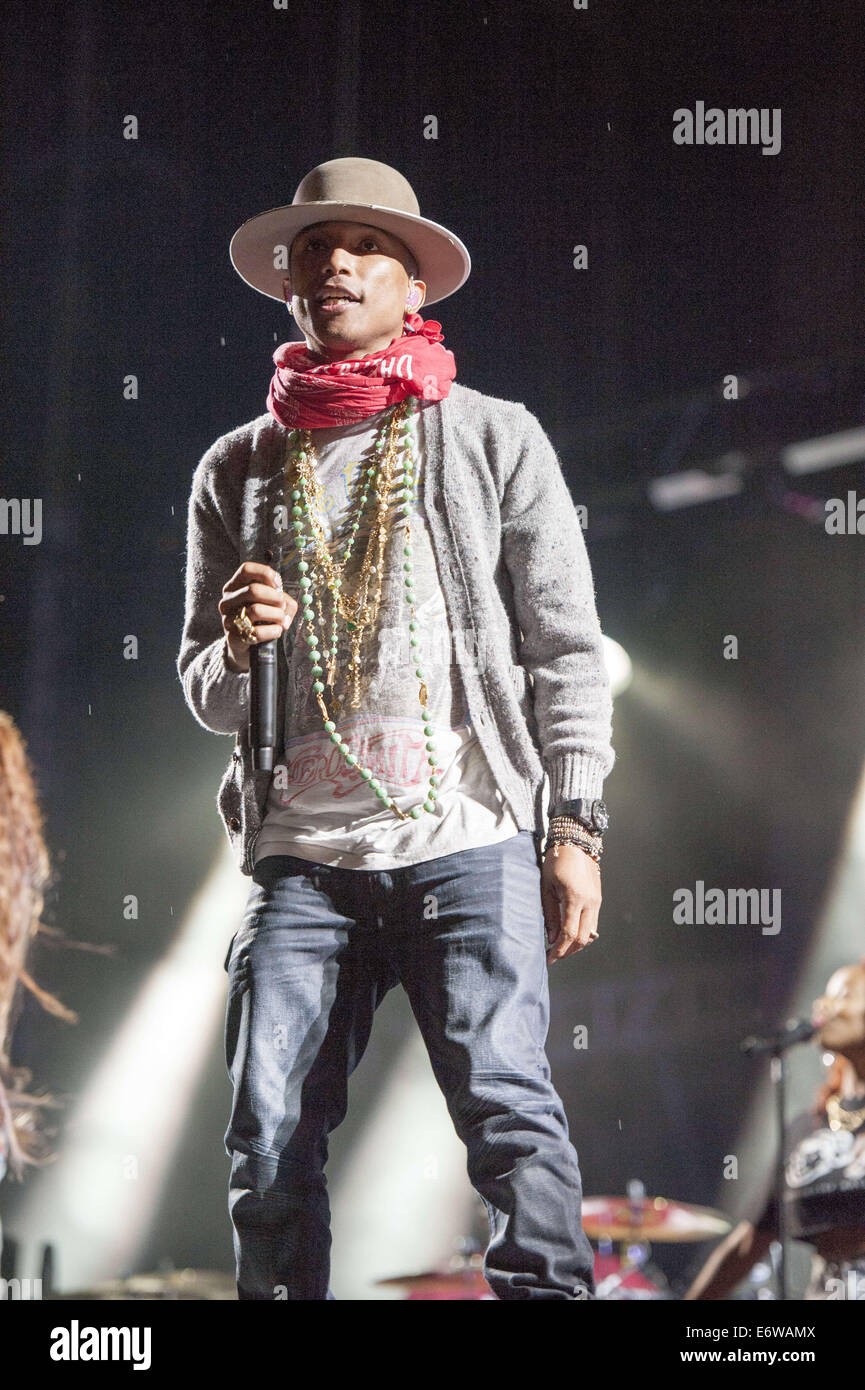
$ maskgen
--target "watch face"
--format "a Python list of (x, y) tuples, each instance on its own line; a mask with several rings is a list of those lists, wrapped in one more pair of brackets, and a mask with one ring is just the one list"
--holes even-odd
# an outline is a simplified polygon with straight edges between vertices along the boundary
[(605, 830), (608, 826), (609, 822), (609, 818), (607, 810), (602, 800), (596, 800), (592, 807), (593, 817), (595, 824), (599, 830)]

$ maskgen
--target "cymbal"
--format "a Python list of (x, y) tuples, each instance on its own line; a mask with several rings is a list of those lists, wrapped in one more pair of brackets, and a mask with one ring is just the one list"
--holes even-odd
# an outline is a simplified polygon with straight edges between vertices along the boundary
[(714, 1209), (673, 1201), (660, 1197), (631, 1200), (626, 1197), (586, 1197), (582, 1204), (583, 1229), (591, 1240), (607, 1239), (615, 1241), (644, 1240), (653, 1242), (676, 1243), (702, 1240), (726, 1233), (733, 1223), (722, 1213)]
[(175, 1271), (141, 1274), (122, 1279), (105, 1281), (84, 1290), (49, 1294), (49, 1298), (56, 1300), (104, 1300), (108, 1301), (127, 1300), (237, 1300), (237, 1291), (235, 1278), (219, 1271), (184, 1269)]

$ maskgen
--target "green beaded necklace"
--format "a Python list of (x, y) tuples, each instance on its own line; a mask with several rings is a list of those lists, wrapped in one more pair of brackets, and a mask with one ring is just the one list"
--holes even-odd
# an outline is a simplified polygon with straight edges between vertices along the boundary
[[(348, 675), (354, 678), (354, 707), (359, 701), (360, 646), (366, 629), (374, 623), (380, 604), (392, 487), (399, 448), (403, 453), (403, 485), (395, 495), (405, 520), (404, 565), (405, 598), (409, 609), (409, 642), (417, 679), (428, 761), (431, 771), (425, 801), (404, 812), (368, 766), (357, 769), (383, 805), (402, 820), (418, 819), (423, 811), (434, 812), (440, 783), (425, 677), (419, 650), (418, 625), (415, 612), (410, 515), (417, 470), (411, 451), (411, 425), (408, 416), (420, 409), (416, 397), (409, 397), (398, 403), (382, 426), (374, 447), (374, 462), (362, 472), (356, 514), (347, 529), (347, 543), (342, 563), (336, 563), (329, 551), (320, 519), (323, 497), (315, 471), (315, 450), (309, 430), (294, 430), (288, 434), (286, 470), (287, 488), (291, 489), (293, 525), (297, 547), (303, 617), (309, 627), (305, 637), (312, 665), (313, 687), (327, 733), (349, 766), (357, 766), (360, 760), (340, 734), (325, 704), (324, 693), (330, 685), (336, 712), (340, 706), (335, 693), (340, 617), (352, 639), (352, 659)], [(377, 510), (360, 576), (351, 596), (344, 592), (343, 579), (372, 486), (376, 490)], [(315, 598), (320, 626), (324, 629), (323, 599), (325, 589), (331, 593), (331, 638), (327, 672), (322, 664), (322, 642), (316, 629)], [(368, 591), (373, 572), (378, 576), (377, 590), (371, 603)], [(311, 566), (304, 554), (310, 546), (315, 556)], [(371, 559), (376, 549), (379, 563), (375, 568)]]

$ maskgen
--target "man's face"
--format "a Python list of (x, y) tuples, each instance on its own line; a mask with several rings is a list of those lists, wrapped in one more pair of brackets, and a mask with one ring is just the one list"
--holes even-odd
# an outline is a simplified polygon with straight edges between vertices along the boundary
[(829, 980), (825, 992), (814, 1004), (811, 1019), (819, 1026), (817, 1041), (828, 1050), (847, 1054), (852, 1050), (862, 1052), (865, 1047), (865, 969), (859, 964), (838, 969)]
[[(290, 275), (282, 281), (286, 298), (291, 300), (293, 313), (311, 351), (330, 360), (357, 358), (384, 348), (402, 334), (409, 279), (415, 265), (410, 251), (398, 238), (378, 228), (355, 222), (333, 221), (319, 223), (305, 229), (293, 240), (290, 252)], [(341, 292), (349, 297), (340, 301), (326, 302), (326, 296), (338, 296)], [(426, 286), (416, 279), (415, 286), (423, 292)]]

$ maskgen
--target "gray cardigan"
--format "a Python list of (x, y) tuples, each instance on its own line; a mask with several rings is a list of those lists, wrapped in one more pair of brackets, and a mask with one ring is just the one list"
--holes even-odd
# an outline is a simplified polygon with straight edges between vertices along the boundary
[[(427, 518), (454, 639), (453, 657), (459, 667), (477, 737), (520, 828), (544, 834), (546, 772), (550, 807), (565, 799), (598, 797), (616, 756), (611, 745), (612, 700), (604, 664), (592, 576), (581, 527), (557, 455), (538, 420), (522, 404), (500, 400), (455, 382), (445, 400), (424, 408)], [(278, 565), (287, 524), (284, 479), (286, 431), (267, 413), (215, 440), (194, 471), (189, 504), (185, 620), (177, 667), (186, 701), (198, 721), (211, 732), (236, 735), (236, 744), (216, 801), (240, 870), (251, 876), (254, 840), (261, 826), (271, 773), (252, 771), (247, 732), (248, 673), (235, 673), (226, 665), (224, 634), (217, 606), (225, 584), (244, 559)], [(288, 640), (293, 640), (295, 623), (278, 643), (278, 750), (283, 747)]]

